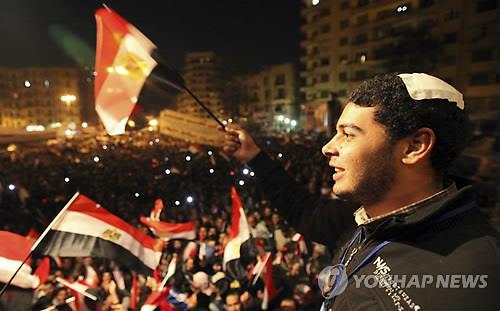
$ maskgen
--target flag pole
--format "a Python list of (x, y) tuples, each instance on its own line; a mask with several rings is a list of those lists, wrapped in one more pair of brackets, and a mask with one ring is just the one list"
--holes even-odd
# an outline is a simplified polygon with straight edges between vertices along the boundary
[[(151, 74), (150, 77), (157, 80), (162, 83), (166, 84), (179, 90), (185, 90), (196, 102), (199, 105), (208, 113), (210, 117), (218, 123), (224, 130), (225, 132), (225, 126), (214, 114), (207, 106), (203, 104), (200, 100), (188, 87), (183, 84), (180, 89), (178, 86), (171, 82), (167, 80), (157, 76), (155, 74)], [(172, 71), (173, 69), (168, 68)]]
[(213, 114), (211, 110), (202, 103), (194, 93), (186, 86), (183, 87), (194, 100), (209, 114), (209, 116), (213, 118), (224, 130), (225, 132), (225, 125)]
[[(198, 104), (208, 113), (210, 117), (216, 121), (223, 129), (224, 131), (226, 130), (225, 126), (206, 105), (204, 105), (201, 101), (184, 83), (184, 79), (180, 73), (169, 65), (169, 64), (162, 59), (157, 52), (153, 54), (153, 58), (157, 61), (159, 66), (163, 67), (177, 76), (176, 78), (180, 79), (183, 83), (179, 83), (180, 87), (186, 91), (196, 102)], [(179, 88), (174, 84), (165, 79), (158, 77), (153, 74), (152, 77), (157, 79), (164, 83), (174, 87)]]
[(69, 282), (59, 277), (56, 277), (56, 281), (60, 283), (64, 286), (73, 290), (74, 290), (88, 298), (94, 301), (97, 301), (97, 297), (96, 296), (86, 292), (75, 286)]
[(65, 212), (71, 205), (76, 199), (80, 194), (79, 192), (76, 192), (73, 196), (60, 211), (58, 214), (46, 228), (44, 231), (31, 248), (32, 253), (41, 242), (44, 237), (46, 236), (53, 226), (63, 216)]
[(1, 297), (13, 280), (22, 267), (31, 256), (33, 252), (50, 230), (55, 223), (61, 218), (65, 211), (73, 202), (79, 195), (79, 192), (76, 192), (73, 196), (53, 220), (33, 245), (30, 250), (30, 251), (20, 265), (15, 272), (8, 281), (7, 284), (6, 282), (0, 292), (0, 297)]

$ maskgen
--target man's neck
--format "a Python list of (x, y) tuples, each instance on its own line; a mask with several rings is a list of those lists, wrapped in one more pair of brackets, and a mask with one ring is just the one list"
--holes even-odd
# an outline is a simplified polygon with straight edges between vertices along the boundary
[(382, 200), (372, 204), (362, 205), (370, 218), (376, 217), (382, 215), (423, 200), (430, 197), (443, 189), (443, 184), (442, 180), (432, 180), (422, 183), (416, 183), (411, 186), (397, 186), (396, 189), (389, 191)]

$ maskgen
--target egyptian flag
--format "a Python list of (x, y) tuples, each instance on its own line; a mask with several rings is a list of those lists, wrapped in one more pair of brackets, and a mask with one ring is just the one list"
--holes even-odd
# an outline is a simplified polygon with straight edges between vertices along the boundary
[(196, 237), (196, 228), (194, 222), (177, 223), (172, 223), (154, 220), (141, 216), (140, 221), (149, 228), (156, 235), (161, 238), (165, 240), (175, 239), (179, 239), (194, 240)]
[(155, 239), (135, 228), (123, 220), (107, 211), (102, 207), (80, 193), (62, 214), (58, 215), (59, 219), (53, 224), (47, 236), (40, 244), (36, 251), (50, 256), (73, 257), (83, 257), (87, 256), (109, 258), (135, 271), (148, 275), (158, 266), (161, 257), (163, 241)]
[(137, 103), (143, 104), (147, 97), (143, 86), (148, 86), (148, 91), (162, 91), (161, 97), (154, 98), (155, 103), (160, 98), (162, 103), (169, 94), (172, 96), (183, 88), (184, 82), (176, 72), (160, 64), (156, 51), (156, 47), (146, 36), (111, 9), (107, 7), (97, 10), (95, 14), (97, 29), (96, 56), (95, 72), (96, 72), (94, 88), (96, 106), (96, 110), (107, 131), (111, 135), (123, 134), (129, 117)]
[(32, 289), (38, 287), (40, 280), (38, 276), (32, 274), (32, 270), (29, 264), (29, 259), (26, 263), (22, 264), (23, 261), (30, 252), (33, 242), (32, 240), (18, 234), (6, 231), (0, 231), (0, 282), (7, 283), (14, 274), (17, 269), (22, 265), (21, 269), (13, 280), (11, 284), (18, 287)]
[(270, 253), (263, 255), (267, 257), (265, 260), (265, 277), (264, 275), (265, 280), (264, 295), (261, 307), (262, 310), (267, 310), (269, 306), (269, 302), (273, 300), (277, 293), (274, 283), (273, 279), (272, 270), (272, 260), (270, 260)]
[(250, 243), (250, 232), (245, 213), (239, 196), (234, 187), (231, 190), (232, 204), (232, 212), (231, 227), (229, 235), (229, 242), (225, 245), (223, 260), (223, 268), (230, 277), (234, 279), (243, 280), (247, 276), (246, 266), (242, 264), (241, 259), (243, 259), (242, 252), (243, 250), (249, 248), (244, 245)]

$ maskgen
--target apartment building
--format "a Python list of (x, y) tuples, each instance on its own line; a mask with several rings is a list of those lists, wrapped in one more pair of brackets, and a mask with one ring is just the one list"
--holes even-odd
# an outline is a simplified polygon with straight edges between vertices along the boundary
[(331, 127), (326, 121), (327, 103), (336, 97), (343, 103), (350, 91), (362, 81), (376, 74), (386, 72), (384, 63), (396, 37), (406, 33), (411, 29), (424, 29), (438, 42), (440, 52), (430, 73), (450, 82), (462, 92), (472, 114), (481, 114), (486, 110), (490, 115), (492, 109), (498, 111), (500, 104), (500, 53), (498, 36), (500, 7), (497, 0), (458, 1), (448, 0), (405, 0), (401, 1), (373, 0), (304, 0), (301, 12), (304, 22), (301, 28), (305, 38), (301, 43), (304, 53), (301, 59), (302, 69), (300, 74), (305, 103), (302, 109), (312, 128)]
[(22, 128), (39, 130), (41, 126), (45, 128), (58, 127), (65, 125), (77, 126), (82, 120), (81, 112), (92, 105), (92, 79), (86, 75), (86, 72), (78, 68), (68, 67), (27, 67), (25, 68), (0, 68), (0, 126), (8, 128)]
[[(215, 53), (210, 51), (194, 52), (185, 54), (185, 64), (183, 70), (183, 76), (187, 86), (200, 100), (204, 104), (218, 117), (225, 117), (225, 113), (222, 99), (222, 89), (218, 71), (218, 66)], [(187, 92), (180, 93), (175, 101), (179, 112), (188, 113), (194, 116), (201, 117), (210, 117), (203, 109)]]

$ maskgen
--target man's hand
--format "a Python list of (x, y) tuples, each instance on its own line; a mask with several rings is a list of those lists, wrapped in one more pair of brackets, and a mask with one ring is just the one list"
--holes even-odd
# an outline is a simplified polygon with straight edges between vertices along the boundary
[(247, 162), (251, 160), (260, 152), (260, 148), (256, 144), (251, 136), (245, 131), (241, 129), (232, 128), (226, 127), (224, 144), (223, 147), (223, 151), (227, 154), (233, 157), (242, 162)]

